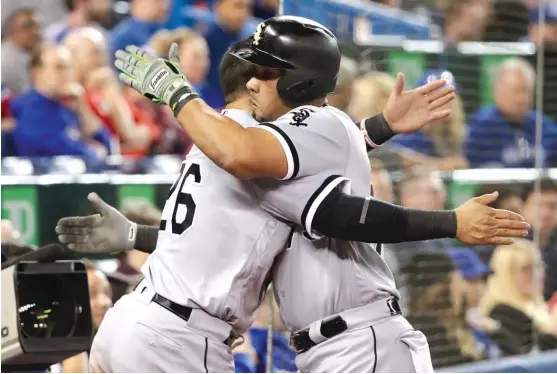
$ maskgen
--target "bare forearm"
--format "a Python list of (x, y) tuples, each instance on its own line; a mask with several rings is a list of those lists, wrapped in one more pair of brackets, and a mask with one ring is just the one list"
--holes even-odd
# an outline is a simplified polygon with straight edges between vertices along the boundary
[(251, 177), (249, 167), (253, 146), (250, 132), (234, 121), (219, 113), (207, 105), (203, 100), (198, 99), (194, 99), (181, 109), (177, 116), (178, 121), (198, 148), (217, 165), (238, 178), (247, 178)]

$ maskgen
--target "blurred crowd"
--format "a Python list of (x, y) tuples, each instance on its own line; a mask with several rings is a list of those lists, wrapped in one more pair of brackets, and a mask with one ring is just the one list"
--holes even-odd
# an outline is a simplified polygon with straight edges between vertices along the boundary
[[(119, 83), (113, 64), (114, 52), (131, 44), (147, 47), (154, 55), (166, 56), (171, 43), (179, 43), (184, 72), (197, 91), (214, 109), (223, 107), (223, 99), (218, 80), (218, 65), (228, 46), (252, 33), (259, 19), (274, 15), (276, 0), (218, 0), (202, 3), (173, 0), (131, 0), (127, 2), (108, 0), (60, 0), (65, 12), (53, 19), (43, 2), (22, 1), (29, 7), (16, 6), (15, 1), (3, 1), (2, 68), (2, 156), (41, 157), (68, 155), (83, 157), (86, 161), (101, 162), (109, 155), (121, 155), (136, 160), (150, 155), (163, 154), (186, 155), (192, 145), (188, 137), (167, 108), (156, 104)], [(513, 57), (502, 62), (492, 74), (494, 103), (466, 116), (461, 95), (451, 104), (452, 116), (444, 124), (434, 124), (420, 132), (397, 137), (381, 150), (381, 158), (389, 169), (425, 166), (440, 170), (483, 167), (533, 167), (536, 153), (534, 148), (537, 116), (533, 108), (536, 91), (536, 71), (528, 61)], [(382, 0), (383, 7), (401, 7), (426, 16), (441, 29), (442, 37), (448, 45), (464, 41), (483, 40), (526, 40), (553, 45), (557, 43), (557, 4), (552, 3), (543, 8), (544, 28), (538, 26), (539, 2), (522, 0), (404, 1)], [(329, 103), (346, 111), (356, 120), (381, 113), (394, 84), (394, 78), (386, 73), (375, 71), (362, 72), (356, 61), (344, 58), (337, 88)], [(557, 125), (554, 118), (542, 116), (542, 166), (557, 165)], [(435, 69), (426, 71), (418, 85), (444, 77), (459, 90), (458, 79), (448, 70)], [(514, 30), (506, 32), (504, 26)]]
[[(36, 0), (2, 0), (2, 157), (48, 157), (66, 155), (78, 156), (92, 162), (102, 162), (110, 155), (120, 155), (135, 160), (158, 154), (186, 155), (193, 144), (168, 110), (120, 84), (112, 64), (114, 51), (130, 44), (147, 47), (154, 55), (166, 56), (172, 42), (179, 45), (184, 72), (199, 94), (215, 109), (224, 106), (218, 79), (218, 65), (228, 46), (252, 33), (260, 20), (274, 15), (277, 0), (225, 0), (189, 1), (167, 0), (62, 0), (56, 5)], [(544, 178), (537, 195), (533, 185), (523, 189), (510, 185), (480, 187), (477, 194), (499, 190), (497, 207), (521, 213), (536, 231), (539, 246), (528, 240), (519, 240), (512, 246), (464, 248), (447, 239), (385, 246), (384, 254), (400, 287), (406, 315), (412, 324), (427, 335), (435, 368), (549, 349), (557, 348), (557, 181)], [(557, 119), (538, 115), (534, 108), (537, 71), (528, 60), (513, 56), (500, 63), (493, 72), (493, 103), (466, 116), (457, 76), (444, 69), (427, 70), (417, 86), (442, 77), (457, 88), (457, 98), (451, 104), (452, 116), (443, 123), (433, 124), (416, 133), (399, 135), (370, 154), (374, 197), (410, 208), (438, 210), (448, 207), (446, 187), (436, 171), (490, 167), (507, 168), (534, 167), (539, 156), (543, 167), (557, 167)], [(401, 8), (426, 17), (441, 30), (440, 38), (448, 45), (466, 41), (531, 41), (538, 45), (557, 46), (557, 2), (544, 7), (545, 27), (539, 26), (540, 9), (538, 0), (375, 0), (386, 7)], [(256, 322), (235, 350), (236, 372), (266, 372), (268, 333), (273, 330), (272, 371), (296, 372), (294, 359), (271, 292), (267, 293)], [(358, 62), (344, 57), (335, 93), (328, 102), (348, 113), (355, 121), (381, 113), (396, 82), (389, 73), (374, 71), (362, 73)], [(116, 269), (104, 270), (87, 261), (94, 326), (98, 327), (109, 307), (139, 282), (146, 255), (133, 250), (118, 258)], [(154, 206), (138, 205), (122, 209), (127, 217), (139, 224), (159, 225), (160, 213)], [(18, 231), (7, 221), (2, 221), (2, 259), (18, 255)], [(81, 354), (54, 367), (53, 371), (86, 372), (88, 355)], [(535, 148), (537, 127), (541, 123), (541, 151)], [(389, 170), (404, 169), (401, 178), (393, 182)]]

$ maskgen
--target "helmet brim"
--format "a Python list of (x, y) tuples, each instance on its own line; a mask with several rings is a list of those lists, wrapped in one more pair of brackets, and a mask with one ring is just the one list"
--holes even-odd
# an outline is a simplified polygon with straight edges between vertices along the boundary
[(238, 58), (258, 66), (270, 68), (275, 69), (280, 69), (289, 70), (295, 67), (289, 63), (255, 47), (250, 48), (244, 48), (232, 51), (230, 51), (231, 54)]

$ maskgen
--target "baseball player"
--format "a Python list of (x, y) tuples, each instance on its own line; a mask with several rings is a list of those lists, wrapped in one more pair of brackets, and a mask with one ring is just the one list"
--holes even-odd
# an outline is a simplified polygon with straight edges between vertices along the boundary
[[(260, 180), (249, 185), (263, 207), (277, 216), (305, 227), (306, 235), (316, 235), (312, 228), (324, 234), (341, 237), (345, 236), (370, 241), (380, 239), (400, 241), (425, 239), (431, 237), (456, 236), (466, 241), (487, 241), (508, 242), (507, 236), (522, 236), (523, 224), (520, 216), (513, 216), (506, 212), (493, 211), (477, 201), (471, 201), (456, 212), (433, 212), (405, 211), (392, 205), (379, 204), (371, 199), (354, 198), (349, 201), (357, 201), (360, 205), (349, 204), (350, 208), (344, 212), (349, 214), (347, 222), (334, 234), (330, 220), (318, 217), (322, 201), (338, 186), (346, 187), (348, 180), (340, 175), (332, 178), (323, 178), (322, 164), (330, 162), (330, 158), (320, 156), (304, 145), (306, 138), (317, 141), (317, 149), (322, 150), (332, 145), (335, 154), (341, 154), (340, 161), (333, 161), (333, 168), (354, 164), (369, 170), (361, 135), (344, 114), (333, 109), (314, 105), (301, 107), (295, 112), (284, 115), (288, 108), (284, 103), (318, 102), (332, 91), (338, 66), (334, 59), (340, 59), (337, 42), (329, 31), (319, 25), (308, 20), (286, 17), (280, 17), (266, 21), (265, 27), (260, 27), (251, 44), (265, 42), (265, 38), (275, 38), (279, 35), (291, 40), (294, 35), (306, 42), (305, 51), (299, 50), (292, 54), (305, 56), (307, 70), (308, 52), (319, 58), (330, 58), (333, 66), (325, 66), (318, 76), (309, 78), (316, 81), (290, 91), (289, 87), (295, 87), (301, 82), (287, 81), (281, 86), (280, 80), (288, 77), (287, 63), (281, 62), (285, 73), (279, 78), (274, 70), (257, 69), (255, 73), (256, 79), (250, 80), (253, 91), (259, 90), (258, 82), (268, 82), (277, 85), (280, 94), (277, 98), (277, 88), (273, 90), (260, 89), (269, 96), (266, 100), (260, 97), (254, 102), (255, 112), (258, 117), (272, 119), (283, 114), (278, 121), (246, 130), (214, 112), (195, 97), (181, 73), (175, 51), (171, 52), (171, 60), (155, 59), (136, 47), (128, 49), (134, 54), (119, 53), (118, 67), (130, 73), (122, 78), (150, 97), (170, 103), (185, 128), (188, 121), (203, 123), (212, 131), (199, 130), (194, 125), (190, 134), (201, 150), (217, 164), (239, 177), (248, 178), (271, 176), (279, 178), (291, 177), (290, 181), (274, 186), (277, 182), (271, 179)], [(230, 244), (236, 245), (234, 233), (239, 230), (227, 230), (221, 235), (221, 231), (212, 229), (211, 225), (220, 224), (220, 217), (214, 215), (204, 228), (214, 233), (199, 251), (185, 243), (191, 232), (173, 233), (179, 236), (167, 236), (175, 231), (162, 222), (156, 249), (145, 268), (147, 279), (136, 294), (147, 292), (146, 305), (159, 304), (174, 312), (180, 309), (188, 314), (184, 331), (167, 331), (171, 337), (178, 333), (192, 336), (190, 329), (199, 333), (192, 337), (207, 336), (212, 329), (191, 323), (198, 309), (203, 308), (206, 326), (225, 326), (219, 322), (225, 321), (237, 333), (241, 333), (252, 315), (238, 317), (238, 311), (227, 309), (222, 312), (210, 305), (211, 297), (203, 295), (219, 289), (225, 289), (222, 294), (225, 302), (232, 297), (224, 297), (225, 291), (234, 296), (234, 288), (228, 285), (248, 287), (249, 281), (242, 285), (237, 276), (231, 281), (221, 277), (231, 273), (226, 267), (207, 268), (207, 261), (212, 266), (233, 262), (237, 258), (232, 259), (224, 253), (213, 252), (208, 257), (204, 253), (214, 236), (225, 236), (227, 242), (218, 242), (221, 252)], [(170, 198), (165, 208), (169, 219), (171, 214), (173, 223), (187, 222), (190, 228), (200, 221), (196, 218), (188, 218), (192, 210), (199, 211), (199, 205), (192, 205), (194, 193), (182, 198), (175, 196), (186, 191), (180, 181), (180, 187), (172, 186)], [(109, 215), (114, 217), (116, 213), (103, 207), (104, 216), (93, 227), (76, 230), (73, 238), (65, 238), (61, 241), (72, 242), (75, 249), (88, 249), (100, 244), (107, 247), (110, 241), (97, 230)], [(387, 213), (386, 219), (399, 224), (403, 219), (402, 232), (397, 236), (390, 232), (383, 236), (373, 228), (381, 227), (377, 219), (369, 217), (361, 207), (365, 205)], [(209, 361), (227, 360), (225, 345), (209, 347), (217, 351), (207, 360), (207, 338), (205, 338), (205, 370)], [(190, 337), (185, 338), (180, 355), (187, 356), (187, 362), (193, 362), (191, 355), (199, 344)], [(256, 55), (273, 63), (270, 53), (258, 53), (256, 48), (235, 52), (236, 55), (248, 59)], [(267, 248), (258, 247), (253, 250), (231, 251), (235, 256), (249, 256), (255, 251), (266, 259), (265, 254), (273, 252)], [(139, 229), (128, 223), (123, 226), (125, 233), (130, 226), (132, 234), (138, 232), (137, 237), (132, 236), (120, 249), (129, 248), (140, 239)], [(142, 343), (141, 348), (133, 352), (133, 346), (140, 344), (136, 342), (127, 346), (127, 354), (133, 353), (142, 354), (154, 345)], [(237, 136), (247, 136), (243, 140), (244, 151), (231, 158), (230, 150), (242, 150), (234, 142), (239, 140)], [(246, 292), (241, 303), (236, 302), (236, 307), (246, 312), (251, 304)], [(175, 219), (177, 210), (189, 202), (191, 208), (182, 213), (183, 219)], [(191, 269), (194, 276), (187, 275), (188, 285), (179, 284), (175, 279), (183, 276)], [(177, 302), (167, 296), (163, 298), (160, 294), (180, 296), (175, 287), (187, 295)], [(218, 132), (229, 137), (229, 147), (213, 135)], [(251, 142), (258, 138), (269, 147), (269, 152)], [(311, 117), (325, 130), (318, 133), (314, 126), (309, 125)], [(329, 202), (329, 213), (334, 212), (344, 205)], [(189, 294), (197, 296), (192, 307), (180, 308), (193, 299)], [(258, 150), (258, 164), (249, 156), (254, 156), (253, 147)], [(430, 97), (434, 101), (445, 95), (433, 92)], [(197, 172), (192, 181), (202, 180), (203, 172)], [(98, 234), (104, 243), (88, 240)], [(308, 48), (313, 43), (321, 47), (321, 52)], [(101, 339), (97, 336), (92, 353), (97, 345), (101, 349)], [(126, 329), (124, 336), (137, 337), (133, 332)], [(216, 145), (223, 146), (216, 151), (204, 151)], [(411, 225), (419, 226), (427, 218), (418, 233)], [(348, 195), (342, 194), (335, 196), (339, 202)], [(319, 82), (324, 73), (331, 73), (323, 82)], [(356, 222), (352, 219), (357, 211), (361, 219)], [(205, 287), (206, 292), (199, 295), (197, 288)], [(173, 284), (168, 285), (156, 278), (164, 278)], [(293, 187), (297, 184), (301, 187), (297, 195)], [(150, 315), (153, 324), (158, 323), (154, 315)], [(212, 184), (197, 191), (197, 196)], [(494, 215), (487, 225), (482, 222)], [(225, 223), (231, 225), (236, 217), (230, 217), (231, 221)], [(292, 70), (294, 78), (300, 75)], [(311, 162), (311, 156), (316, 157), (315, 162)], [(319, 179), (319, 186), (312, 185)], [(313, 129), (306, 132), (298, 132), (305, 129)], [(196, 243), (204, 243), (199, 237)], [(391, 212), (398, 218), (389, 217)], [(272, 47), (267, 45), (267, 50), (272, 51)], [(205, 233), (205, 242), (210, 234)], [(78, 242), (85, 242), (81, 248)], [(181, 175), (189, 175), (186, 170)], [(163, 222), (167, 219), (163, 212)], [(179, 358), (174, 358), (174, 362), (179, 362)], [(179, 205), (173, 199), (179, 199)], [(241, 221), (246, 225), (250, 221)], [(128, 325), (142, 324), (134, 322)], [(209, 277), (207, 272), (215, 275)], [(183, 176), (178, 180), (185, 181)], [(164, 271), (163, 275), (155, 274)], [(104, 343), (111, 343), (105, 339)]]

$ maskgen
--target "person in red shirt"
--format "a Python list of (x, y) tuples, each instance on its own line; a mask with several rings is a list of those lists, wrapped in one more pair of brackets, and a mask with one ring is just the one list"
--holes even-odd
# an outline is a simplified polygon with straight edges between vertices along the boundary
[(88, 101), (92, 109), (105, 125), (113, 137), (113, 141), (119, 149), (116, 153), (135, 158), (140, 158), (150, 153), (153, 143), (157, 141), (161, 134), (159, 129), (154, 120), (125, 95), (125, 91), (120, 85), (114, 72), (108, 65), (108, 60), (106, 43), (102, 33), (93, 28), (83, 28), (72, 32), (64, 39), (64, 44), (70, 48), (75, 62), (77, 79), (85, 88)]

